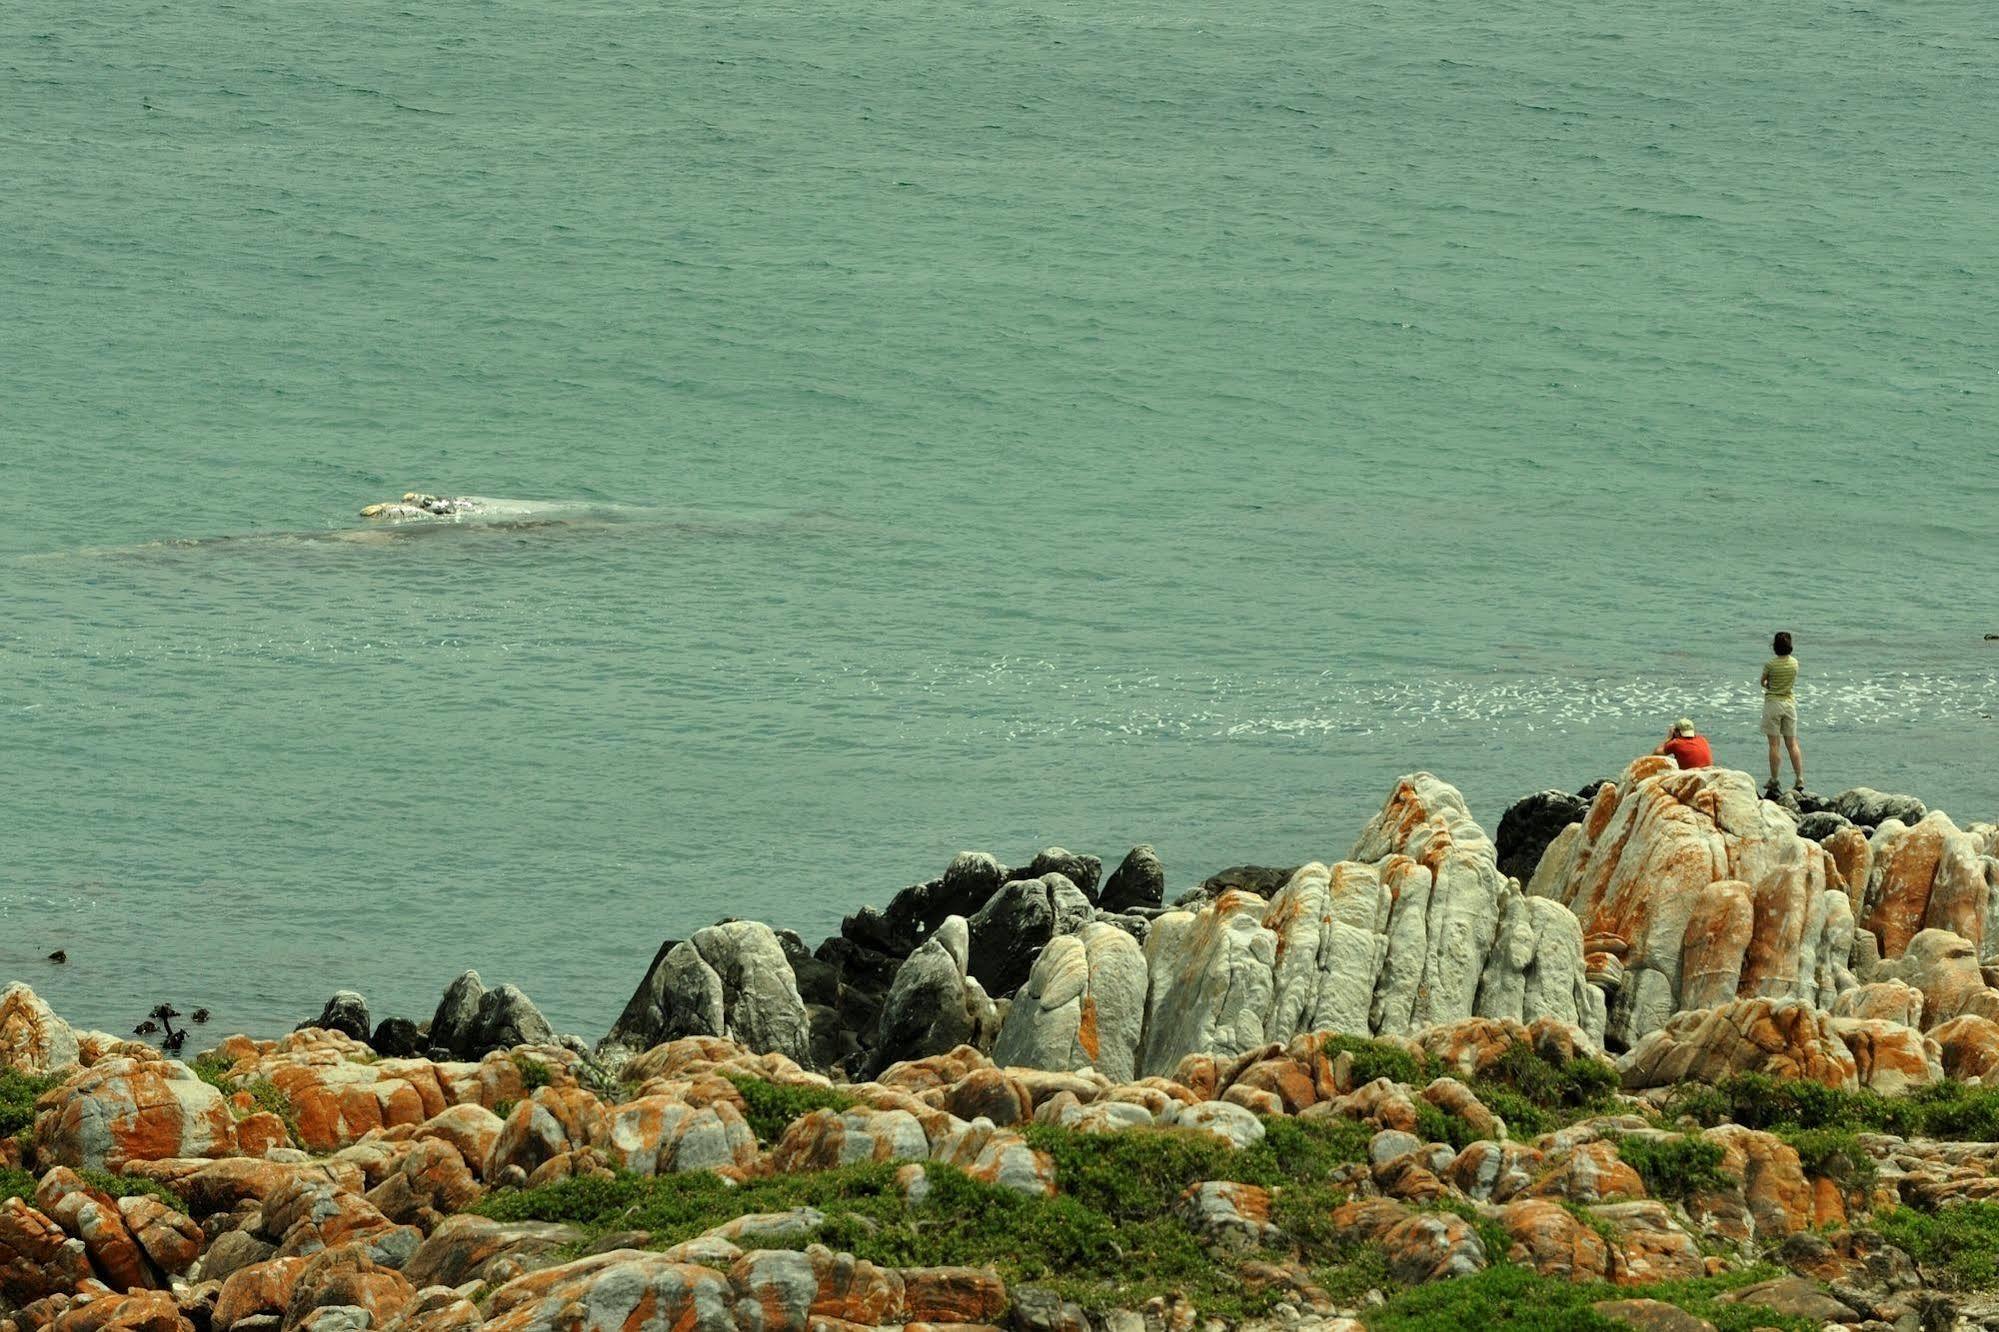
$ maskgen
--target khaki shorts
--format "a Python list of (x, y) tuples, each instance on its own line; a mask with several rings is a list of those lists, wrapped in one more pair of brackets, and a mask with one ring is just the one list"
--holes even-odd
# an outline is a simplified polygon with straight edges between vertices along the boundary
[(1769, 737), (1795, 738), (1797, 734), (1797, 713), (1794, 699), (1765, 696), (1762, 720), (1762, 732)]

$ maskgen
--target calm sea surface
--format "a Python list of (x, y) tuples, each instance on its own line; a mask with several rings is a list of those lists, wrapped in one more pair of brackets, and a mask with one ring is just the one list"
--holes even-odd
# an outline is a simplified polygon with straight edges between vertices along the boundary
[[(1179, 887), (1229, 863), (1338, 857), (1399, 774), (1426, 766), (1460, 785), (1489, 828), (1513, 797), (1607, 774), (1690, 711), (1726, 763), (1760, 764), (1754, 683), (1772, 628), (1797, 632), (1811, 782), (1909, 789), (1965, 820), (1998, 816), (1999, 578), (1999, 21), (1987, 0), (1881, 4), (1445, 0), (1432, 5), (1170, 0), (892, 4), (11, 2), (0, 20), (0, 979), (27, 978), (74, 1021), (124, 1031), (160, 998), (260, 1033), (309, 1015), (337, 985), (421, 1018), (459, 968), (523, 985), (562, 1029), (601, 1035), (661, 939), (737, 914), (820, 935), (970, 846), (1018, 863), (1051, 842), (1107, 857), (1150, 840)], [(548, 521), (356, 536), (360, 505), (411, 489), (553, 501)]]

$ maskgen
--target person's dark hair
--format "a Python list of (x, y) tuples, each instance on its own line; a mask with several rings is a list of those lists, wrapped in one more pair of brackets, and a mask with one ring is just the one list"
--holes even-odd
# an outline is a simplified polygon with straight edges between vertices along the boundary
[(1778, 656), (1790, 656), (1793, 651), (1793, 644), (1791, 632), (1784, 631), (1775, 633), (1773, 641), (1773, 651)]

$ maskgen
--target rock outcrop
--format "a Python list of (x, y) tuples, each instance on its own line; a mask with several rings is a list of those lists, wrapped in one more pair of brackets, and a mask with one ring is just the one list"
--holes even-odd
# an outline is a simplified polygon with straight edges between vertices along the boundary
[(1093, 908), (1087, 896), (1065, 874), (1052, 871), (1033, 879), (1017, 879), (1003, 886), (968, 919), (968, 968), (989, 994), (1010, 995), (1024, 983), (1039, 952), (1055, 937), (1073, 933), (1093, 917)]
[(1877, 937), (1880, 957), (1898, 959), (1924, 929), (1945, 930), (1968, 941), (1982, 960), (1995, 955), (1986, 943), (1991, 905), (1999, 895), (1999, 860), (1987, 853), (1981, 839), (1957, 828), (1948, 815), (1938, 810), (1911, 826), (1891, 817), (1880, 824), (1869, 842), (1862, 924)]
[(880, 1009), (871, 1065), (876, 1069), (901, 1059), (920, 1059), (965, 1045), (989, 1047), (1000, 1025), (997, 1010), (969, 969), (969, 929), (963, 917), (951, 916), (901, 965)]
[(75, 1033), (25, 983), (15, 982), (0, 990), (0, 1068), (33, 1075), (46, 1074), (79, 1061), (80, 1053)]
[(803, 1061), (811, 1060), (811, 1026), (792, 968), (774, 931), (760, 922), (732, 921), (698, 930), (689, 941), (666, 944), (603, 1044), (635, 1052), (681, 1036), (708, 1035), (738, 1040), (753, 1049)]
[(1092, 1067), (1114, 1080), (1132, 1080), (1143, 1026), (1148, 979), (1145, 955), (1131, 935), (1111, 925), (1091, 921), (1076, 933), (1057, 936), (1039, 953), (1026, 984), (1012, 1002), (992, 1051), (998, 1064), (1058, 1070)]
[(118, 1058), (107, 1059), (84, 1071), (44, 1099), (35, 1124), (37, 1151), (49, 1162), (60, 1165), (118, 1170), (130, 1162), (172, 1158), (228, 1156), (235, 1150), (236, 1121), (220, 1092), (177, 1060)]
[(449, 1058), (463, 1061), (478, 1060), (490, 1052), (520, 1045), (556, 1044), (556, 1036), (545, 1018), (525, 993), (510, 984), (488, 991), (476, 971), (467, 971), (454, 980), (445, 990), (429, 1025), (429, 1046)]
[(1681, 1011), (1734, 997), (1797, 998), (1824, 1009), (1852, 985), (1852, 906), (1823, 847), (1800, 838), (1790, 817), (1775, 804), (1761, 800), (1749, 775), (1718, 768), (1679, 770), (1670, 759), (1647, 757), (1598, 790), (1583, 822), (1568, 827), (1548, 846), (1529, 891), (1567, 906), (1581, 923), (1590, 979), (1609, 993), (1606, 1037), (1616, 1046), (1631, 1046)]

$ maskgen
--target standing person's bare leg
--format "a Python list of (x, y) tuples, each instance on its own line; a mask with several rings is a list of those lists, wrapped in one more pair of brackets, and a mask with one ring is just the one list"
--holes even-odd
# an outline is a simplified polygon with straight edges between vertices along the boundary
[(1769, 786), (1774, 789), (1780, 781), (1782, 753), (1779, 737), (1775, 735), (1768, 736)]
[[(1803, 763), (1800, 745), (1796, 735), (1785, 738), (1795, 779), (1796, 785), (1800, 788), (1804, 786)], [(1771, 744), (1772, 769), (1773, 773), (1772, 780), (1776, 780), (1777, 760), (1775, 739)]]

